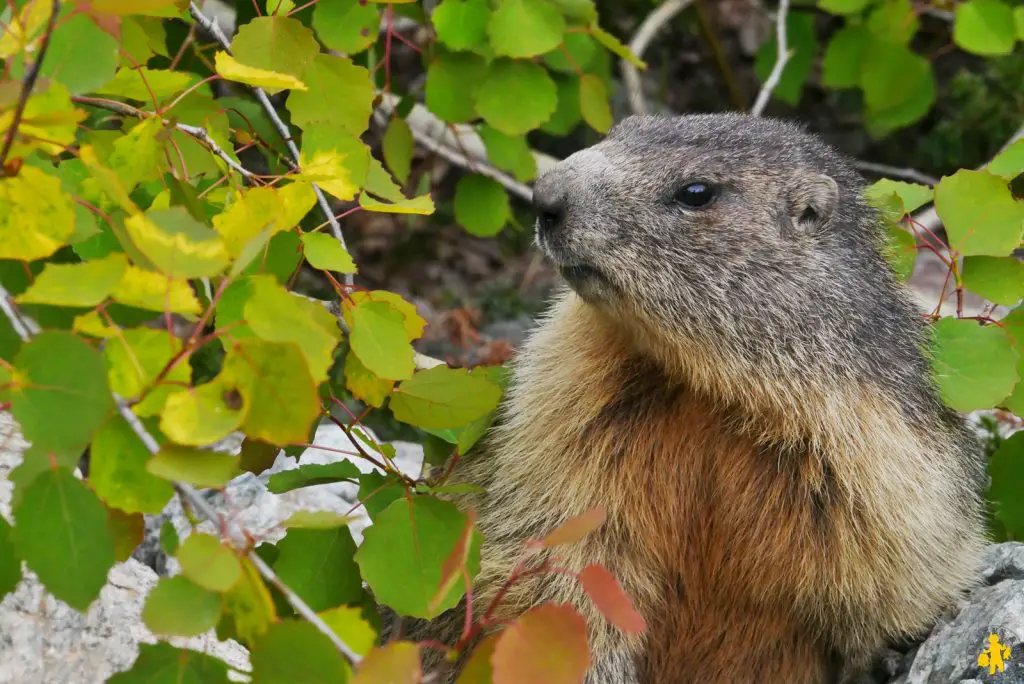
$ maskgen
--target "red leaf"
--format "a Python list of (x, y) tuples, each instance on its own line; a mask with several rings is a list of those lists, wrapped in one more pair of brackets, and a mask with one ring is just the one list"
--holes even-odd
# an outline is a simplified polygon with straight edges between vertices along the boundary
[(504, 630), (498, 638), (491, 660), (493, 668), (493, 684), (583, 684), (590, 664), (590, 656), (585, 621), (571, 604), (544, 603), (526, 612)]
[(499, 635), (490, 635), (480, 642), (473, 650), (455, 684), (492, 684), (492, 668), (491, 659)]
[(628, 633), (643, 633), (647, 627), (645, 619), (635, 609), (631, 597), (627, 594), (614, 576), (604, 567), (596, 564), (587, 566), (578, 575), (584, 589), (600, 612), (613, 624), (621, 630)]
[(548, 534), (539, 544), (544, 547), (549, 547), (572, 543), (578, 541), (598, 528), (605, 521), (606, 515), (603, 505), (589, 509), (580, 515), (570, 518)]
[(470, 510), (464, 528), (452, 551), (442, 565), (441, 579), (438, 591), (432, 599), (430, 605), (430, 611), (435, 610), (438, 604), (448, 596), (456, 582), (462, 578), (464, 569), (468, 560), (470, 548), (470, 543), (474, 531), (475, 517), (475, 511)]
[(378, 648), (372, 649), (361, 662), (351, 684), (416, 684), (421, 681), (422, 673), (418, 644), (410, 642), (395, 641)]

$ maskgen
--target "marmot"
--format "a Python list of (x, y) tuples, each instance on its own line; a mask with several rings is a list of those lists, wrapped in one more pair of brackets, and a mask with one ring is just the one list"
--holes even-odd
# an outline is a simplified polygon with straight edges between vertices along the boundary
[[(485, 606), (519, 559), (525, 538), (541, 537), (568, 517), (602, 504), (608, 521), (593, 535), (558, 551), (559, 565), (577, 570), (599, 561), (618, 578), (649, 625), (643, 636), (626, 636), (599, 615), (575, 579), (561, 575), (535, 576), (517, 584), (497, 617), (509, 618), (541, 601), (573, 602), (589, 622), (592, 653), (588, 684), (665, 684), (699, 682), (819, 684), (865, 669), (885, 642), (922, 631), (974, 583), (985, 536), (981, 500), (985, 464), (964, 418), (942, 404), (929, 374), (924, 322), (887, 265), (880, 217), (862, 197), (863, 181), (843, 156), (796, 124), (738, 114), (633, 117), (618, 122), (603, 141), (565, 159), (535, 182), (536, 241), (569, 285), (517, 355), (503, 409), (480, 452), (457, 463), (451, 480), (482, 484), (488, 494), (459, 496), (460, 505), (475, 508), (484, 542), (473, 605)], [(465, 618), (462, 605), (428, 625), (403, 619), (402, 637), (456, 642)]]

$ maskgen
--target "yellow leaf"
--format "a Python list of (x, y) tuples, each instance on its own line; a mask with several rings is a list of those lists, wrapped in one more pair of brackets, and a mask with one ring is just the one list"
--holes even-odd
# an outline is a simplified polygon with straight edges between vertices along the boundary
[(93, 12), (98, 13), (126, 15), (140, 15), (170, 17), (180, 17), (187, 3), (183, 0), (91, 0), (91, 8)]
[(427, 194), (393, 203), (383, 203), (362, 192), (359, 197), (359, 205), (369, 211), (388, 213), (431, 215), (435, 209), (431, 196)]
[(415, 305), (405, 299), (395, 292), (384, 290), (358, 290), (350, 292), (346, 305), (342, 307), (343, 318), (351, 330), (353, 324), (350, 315), (350, 310), (364, 301), (377, 301), (386, 302), (401, 313), (403, 317), (403, 326), (408, 335), (410, 340), (415, 340), (422, 336), (426, 326), (426, 321), (419, 315)]
[(109, 325), (103, 317), (97, 311), (92, 311), (75, 317), (72, 326), (72, 331), (82, 333), (93, 337), (106, 338), (114, 336), (119, 334), (120, 328)]
[(22, 52), (40, 30), (48, 19), (52, 8), (52, 3), (41, 0), (31, 0), (22, 7), (17, 18), (9, 20), (0, 37), (0, 59), (5, 59), (17, 53)]
[(127, 259), (123, 253), (114, 253), (105, 257), (81, 263), (67, 264), (47, 263), (30, 287), (16, 298), (16, 302), (75, 307), (92, 307), (102, 302), (119, 283), (128, 264)]
[(317, 150), (307, 157), (303, 154), (300, 158), (301, 172), (292, 178), (316, 183), (325, 191), (339, 199), (347, 201), (354, 199), (359, 188), (351, 182), (351, 176), (349, 170), (344, 165), (345, 155), (334, 150)]
[(113, 78), (96, 91), (97, 94), (121, 97), (151, 103), (154, 97), (158, 99), (179, 93), (198, 82), (199, 78), (194, 74), (177, 71), (130, 66), (119, 68)]
[(307, 90), (307, 86), (300, 80), (290, 75), (257, 68), (242, 64), (225, 51), (219, 51), (215, 56), (215, 65), (217, 73), (226, 79), (246, 84), (251, 86), (272, 89), (282, 89)]
[(18, 176), (0, 179), (0, 259), (13, 259), (31, 261), (48, 257), (68, 242), (75, 230), (75, 211), (72, 201), (62, 190), (60, 180), (35, 167), (24, 166)]
[(186, 281), (178, 279), (173, 279), (161, 274), (129, 265), (121, 281), (111, 295), (114, 300), (125, 305), (155, 311), (184, 314), (198, 314), (201, 310), (200, 303)]
[(272, 234), (293, 227), (285, 224), (283, 199), (280, 191), (269, 187), (258, 187), (242, 191), (226, 211), (213, 217), (213, 228), (220, 234), (231, 257), (237, 257), (246, 245), (269, 227)]
[(135, 214), (127, 219), (125, 224), (132, 241), (164, 273), (185, 279), (211, 277), (220, 274), (228, 264), (228, 257), (224, 243), (217, 233), (194, 219), (183, 207), (174, 206), (168, 209)]
[[(67, 146), (74, 142), (78, 124), (88, 116), (84, 111), (74, 108), (67, 89), (63, 84), (52, 80), (46, 90), (34, 92), (28, 100), (10, 153), (11, 157), (25, 157), (33, 150), (38, 149), (47, 154), (54, 155), (61, 153)], [(0, 111), (0, 137), (4, 137), (13, 120), (14, 109), (13, 105)]]
[(299, 224), (316, 202), (316, 196), (311, 186), (305, 183), (293, 183), (279, 187), (278, 192), (282, 206), (282, 230), (290, 229)]
[(120, 180), (117, 173), (107, 168), (100, 162), (95, 149), (92, 145), (83, 145), (79, 151), (79, 158), (87, 168), (91, 177), (82, 182), (82, 189), (86, 199), (99, 201), (104, 196), (115, 205), (131, 215), (139, 212), (138, 208), (132, 200)]

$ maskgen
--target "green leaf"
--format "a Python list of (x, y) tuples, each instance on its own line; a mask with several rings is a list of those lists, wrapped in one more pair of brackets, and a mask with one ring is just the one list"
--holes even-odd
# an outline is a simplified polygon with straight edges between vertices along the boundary
[(647, 65), (616, 37), (600, 28), (596, 23), (591, 25), (590, 30), (590, 34), (607, 49), (619, 57), (629, 62), (639, 69), (646, 70)]
[(301, 241), (303, 245), (303, 252), (306, 259), (314, 268), (335, 271), (343, 273), (357, 273), (357, 268), (351, 256), (338, 240), (332, 236), (322, 233), (306, 233), (301, 236)]
[(198, 79), (195, 74), (178, 71), (148, 68), (144, 66), (138, 67), (131, 66), (119, 68), (113, 79), (109, 80), (101, 87), (93, 91), (98, 95), (111, 96), (151, 103), (154, 96), (159, 99), (180, 93), (196, 83)]
[(21, 559), (15, 547), (12, 526), (0, 515), (0, 600), (15, 589), (20, 582), (22, 575)]
[(270, 626), (266, 632), (256, 639), (251, 650), (252, 684), (292, 684), (299, 682), (306, 684), (337, 684), (349, 681), (351, 670), (345, 658), (325, 635), (319, 632), (315, 626), (303, 620), (283, 620)]
[(48, 257), (67, 242), (75, 232), (76, 218), (75, 210), (70, 197), (61, 190), (61, 183), (58, 178), (31, 166), (24, 166), (17, 176), (0, 178), (0, 259), (11, 259), (31, 261)]
[(385, 162), (392, 173), (403, 184), (407, 182), (410, 173), (414, 147), (414, 141), (411, 129), (405, 119), (395, 116), (390, 119), (382, 140), (382, 150)]
[(229, 379), (218, 376), (215, 380), (197, 387), (174, 392), (167, 397), (161, 412), (160, 430), (179, 445), (202, 446), (211, 444), (225, 437), (240, 426), (246, 415), (244, 408), (240, 408), (241, 401), (236, 388)]
[(227, 664), (207, 654), (187, 649), (179, 649), (165, 642), (158, 642), (154, 644), (140, 643), (138, 656), (130, 670), (116, 673), (106, 680), (108, 684), (229, 684)]
[(82, 453), (80, 449), (65, 451), (59, 451), (32, 445), (22, 453), (22, 462), (9, 473), (9, 480), (15, 488), (11, 497), (11, 506), (16, 509), (24, 492), (33, 481), (41, 474), (58, 467), (73, 471), (78, 465)]
[(581, 121), (579, 78), (574, 77), (555, 77), (557, 92), (557, 108), (548, 121), (541, 125), (540, 130), (552, 135), (565, 136), (571, 133)]
[[(249, 645), (269, 628), (278, 617), (272, 597), (250, 558), (240, 558), (242, 569), (241, 579), (223, 597), (225, 618), (233, 623), (234, 632), (239, 640)], [(267, 545), (263, 544), (257, 550)]]
[(350, 323), (350, 333), (349, 340), (352, 350), (367, 369), (381, 379), (400, 380), (411, 378), (415, 369), (414, 355), (409, 336), (406, 332), (402, 313), (385, 301), (364, 301), (353, 307), (346, 307)]
[(988, 471), (992, 481), (986, 498), (995, 504), (995, 515), (1006, 527), (1013, 537), (1019, 539), (1024, 537), (1024, 497), (1020, 497), (1020, 487), (1024, 479), (1024, 433), (1017, 432), (1004, 441), (989, 460)]
[[(772, 96), (795, 107), (799, 103), (803, 89), (811, 70), (818, 48), (818, 44), (814, 27), (814, 16), (809, 12), (790, 12), (787, 16), (787, 44), (789, 49), (793, 51), (783, 70), (781, 77)], [(773, 36), (759, 49), (755, 59), (755, 73), (762, 83), (767, 79), (777, 61), (777, 38)]]
[(545, 64), (550, 68), (562, 72), (575, 74), (581, 71), (587, 71), (597, 55), (599, 50), (599, 43), (587, 33), (571, 32), (565, 34), (562, 44), (557, 48), (544, 55)]
[(173, 523), (170, 519), (166, 519), (162, 525), (160, 531), (160, 548), (167, 554), (172, 555), (176, 554), (179, 547), (179, 537)]
[(15, 359), (16, 387), (11, 389), (12, 412), (26, 439), (40, 446), (60, 450), (82, 450), (114, 407), (104, 362), (99, 353), (79, 338), (66, 331), (44, 331), (22, 346)]
[(219, 595), (195, 584), (185, 577), (179, 576), (161, 578), (147, 596), (141, 615), (142, 620), (146, 627), (157, 635), (196, 636), (205, 632), (215, 626), (221, 614), (221, 601)]
[(554, 112), (557, 104), (556, 86), (543, 67), (528, 61), (521, 61), (504, 58), (498, 58), (491, 63), (477, 92), (477, 111), (490, 126), (508, 135), (522, 135), (537, 127), (549, 119)]
[(1008, 188), (1005, 180), (988, 172), (962, 169), (950, 176), (943, 177), (935, 188), (935, 207), (945, 226), (951, 247), (964, 255), (1004, 256), (1010, 253), (1020, 244), (1024, 223), (1024, 203), (1015, 201)]
[(1008, 146), (989, 162), (983, 169), (1010, 182), (1024, 171), (1024, 139), (1020, 139)]
[(868, 16), (866, 26), (873, 35), (884, 41), (895, 41), (906, 45), (918, 31), (920, 24), (918, 17), (918, 10), (912, 6), (911, 0), (886, 0), (886, 2), (878, 3)]
[[(182, 341), (165, 331), (143, 328), (125, 330), (107, 340), (104, 352), (109, 369), (108, 379), (112, 390), (121, 396), (131, 400), (137, 397), (152, 384), (182, 347)], [(154, 415), (162, 410), (169, 394), (178, 391), (181, 384), (189, 384), (190, 370), (186, 361), (179, 360), (171, 370), (166, 373), (159, 384), (149, 391), (143, 399), (133, 407), (133, 412), (142, 416)]]
[(148, 450), (122, 416), (116, 414), (106, 422), (96, 435), (90, 447), (90, 466), (88, 480), (99, 496), (109, 505), (129, 513), (159, 514), (174, 495), (174, 491), (169, 483), (151, 474), (145, 467), (151, 456)]
[(1013, 8), (1000, 0), (969, 0), (956, 6), (954, 15), (953, 38), (958, 46), (970, 53), (987, 56), (1011, 54), (1017, 38), (1015, 30)]
[(283, 582), (293, 590), (316, 611), (358, 602), (363, 592), (358, 569), (353, 559), (356, 550), (356, 546), (348, 527), (342, 526), (326, 529), (292, 528), (278, 544), (279, 556), (274, 565), (274, 569)]
[(164, 210), (152, 210), (144, 214), (137, 214), (128, 218), (125, 225), (134, 243), (160, 271), (169, 275), (186, 279), (212, 277), (220, 274), (228, 265), (229, 257), (224, 243), (218, 233), (194, 219), (184, 207), (177, 206)]
[(584, 74), (580, 80), (580, 107), (583, 118), (595, 131), (606, 134), (613, 124), (613, 120), (607, 93), (603, 81), (598, 76), (591, 74)]
[(156, 476), (172, 481), (181, 481), (203, 487), (221, 487), (241, 472), (238, 463), (237, 457), (227, 453), (208, 450), (200, 450), (170, 445), (163, 448), (147, 462), (147, 470)]
[(1010, 335), (994, 325), (980, 326), (976, 321), (946, 317), (934, 324), (934, 353), (933, 368), (941, 396), (948, 405), (961, 412), (992, 408), (1009, 395), (1019, 378), (1017, 372), (1018, 351), (1014, 347)]
[(861, 65), (864, 59), (865, 50), (869, 48), (873, 37), (863, 25), (846, 25), (834, 34), (829, 43), (824, 56), (822, 66), (822, 84), (832, 88), (848, 88), (857, 87), (860, 82)]
[(496, 408), (502, 394), (501, 389), (482, 372), (437, 366), (426, 370), (418, 371), (412, 378), (401, 383), (392, 392), (390, 407), (397, 420), (428, 429), (440, 429), (461, 427), (487, 414)]
[(474, 54), (451, 52), (438, 48), (435, 52), (435, 59), (428, 65), (425, 88), (425, 101), (429, 110), (443, 121), (450, 123), (465, 123), (476, 117), (475, 101), (480, 84), (487, 71), (487, 64), (484, 59)]
[(517, 58), (533, 57), (550, 51), (560, 44), (565, 31), (565, 21), (556, 8), (544, 0), (502, 0), (490, 18), (487, 29), (491, 45), (496, 55)]
[(917, 252), (916, 239), (910, 232), (896, 224), (888, 225), (886, 230), (887, 244), (891, 264), (899, 280), (906, 281), (913, 273)]
[(224, 372), (237, 381), (247, 412), (242, 428), (247, 436), (278, 446), (306, 442), (312, 425), (321, 413), (320, 400), (316, 390), (317, 384), (310, 374), (306, 359), (298, 346), (291, 343), (274, 343), (244, 338), (238, 342), (225, 359)]
[(232, 549), (225, 547), (217, 537), (206, 534), (193, 533), (186, 539), (177, 552), (177, 557), (181, 565), (181, 573), (196, 585), (208, 590), (222, 593), (230, 590), (240, 581), (242, 574), (242, 567), (238, 556)]
[[(64, 83), (71, 95), (79, 95), (94, 91), (114, 76), (118, 61), (119, 41), (98, 26), (94, 19), (86, 14), (68, 12), (60, 19), (54, 31), (39, 75)], [(16, 69), (13, 75), (20, 78), (22, 69)]]
[(320, 53), (309, 65), (303, 75), (303, 80), (308, 87), (307, 91), (294, 91), (289, 94), (286, 107), (292, 118), (292, 123), (304, 129), (309, 125), (319, 123), (335, 125), (358, 137), (367, 130), (373, 102), (376, 92), (366, 68), (354, 65), (350, 59)]
[(893, 221), (898, 221), (933, 199), (934, 191), (928, 186), (883, 178), (867, 187), (864, 192), (865, 197), (876, 206), (884, 211), (889, 219)]
[(121, 279), (127, 265), (127, 259), (123, 253), (114, 253), (107, 257), (83, 263), (71, 264), (46, 263), (42, 271), (26, 291), (15, 298), (17, 302), (23, 304), (43, 304), (73, 307), (92, 307), (103, 301), (114, 289)]
[(1014, 8), (1014, 21), (1016, 29), (1016, 36), (1018, 40), (1024, 41), (1024, 6), (1019, 6)]
[(444, 0), (434, 10), (431, 19), (439, 40), (452, 50), (472, 50), (487, 40), (487, 27), (492, 15), (486, 0)]
[(296, 19), (283, 16), (264, 16), (255, 18), (239, 28), (231, 43), (232, 51), (236, 59), (245, 65), (289, 75), (302, 79), (306, 68), (321, 50), (312, 31)]
[(251, 294), (244, 307), (244, 316), (255, 336), (269, 342), (292, 342), (300, 348), (306, 359), (311, 377), (318, 384), (327, 378), (327, 373), (333, 362), (333, 351), (342, 337), (337, 321), (324, 307), (288, 291), (268, 276), (253, 276)]
[(30, 569), (35, 572), (46, 589), (75, 609), (84, 612), (98, 596), (114, 563), (114, 544), (107, 522), (107, 514), (99, 498), (67, 469), (60, 467), (40, 473), (26, 489), (14, 511), (14, 537), (16, 548)]
[(297, 488), (355, 480), (359, 477), (360, 471), (352, 462), (345, 460), (327, 464), (304, 464), (295, 469), (285, 470), (271, 475), (267, 484), (268, 490), (273, 493), (280, 494)]
[(962, 276), (964, 287), (994, 303), (1010, 306), (1016, 305), (1024, 295), (1024, 263), (1012, 256), (999, 257), (987, 256), (969, 256), (964, 258)]
[(345, 388), (357, 398), (367, 404), (376, 408), (380, 408), (392, 389), (394, 381), (380, 378), (368, 370), (350, 348), (345, 357), (344, 374)]
[(469, 173), (460, 178), (456, 186), (454, 202), (456, 221), (470, 233), (478, 236), (485, 237), (496, 235), (504, 226), (511, 216), (509, 197), (503, 186), (491, 178), (478, 174)]
[(866, 52), (861, 69), (861, 86), (863, 90), (869, 132), (876, 137), (880, 137), (894, 130), (915, 122), (924, 116), (931, 108), (935, 99), (935, 79), (930, 62), (924, 57), (913, 52), (904, 44), (896, 41), (876, 40)]
[(396, 500), (405, 496), (406, 490), (401, 481), (395, 475), (388, 475), (378, 472), (363, 473), (359, 479), (360, 484), (358, 498), (365, 508), (367, 513), (371, 520), (376, 521), (381, 513)]
[(324, 46), (345, 54), (354, 55), (364, 50), (376, 42), (380, 26), (380, 10), (373, 5), (355, 0), (332, 0), (328, 2), (318, 2), (313, 8), (312, 25)]
[(858, 13), (870, 4), (872, 0), (819, 0), (818, 6), (830, 13), (842, 15)]
[(512, 172), (517, 179), (523, 182), (533, 179), (536, 174), (536, 162), (531, 149), (525, 136), (508, 136), (484, 124), (478, 128), (478, 133), (483, 140), (489, 161), (496, 167)]
[[(452, 503), (423, 495), (397, 499), (382, 512), (364, 534), (364, 541), (355, 555), (363, 576), (373, 591), (376, 599), (403, 615), (430, 619), (455, 606), (464, 594), (464, 583), (456, 583), (444, 599), (431, 609), (430, 605), (440, 586), (444, 562), (458, 543), (466, 523), (466, 516)], [(480, 532), (474, 529), (467, 557), (467, 569), (471, 579), (480, 568)]]

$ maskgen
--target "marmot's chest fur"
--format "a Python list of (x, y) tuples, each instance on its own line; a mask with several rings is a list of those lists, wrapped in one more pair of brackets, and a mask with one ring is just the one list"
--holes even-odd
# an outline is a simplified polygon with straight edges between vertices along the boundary
[[(860, 664), (888, 637), (923, 628), (951, 587), (967, 584), (978, 540), (967, 519), (945, 513), (935, 502), (951, 501), (954, 487), (929, 461), (934, 448), (909, 431), (894, 413), (866, 402), (848, 409), (858, 414), (857, 433), (839, 438), (848, 447), (824, 452), (809, 432), (804, 445), (789, 440), (784, 447), (770, 439), (771, 427), (752, 430), (743, 410), (681, 380), (670, 381), (652, 360), (646, 360), (600, 315), (570, 293), (522, 351), (504, 423), (494, 437), (495, 450), (464, 461), (453, 476), (485, 484), (488, 495), (468, 502), (477, 508), (485, 543), (475, 599), (486, 601), (508, 575), (526, 537), (542, 535), (565, 518), (598, 504), (606, 507), (609, 519), (599, 532), (559, 553), (559, 564), (577, 570), (595, 561), (604, 564), (619, 578), (650, 625), (643, 638), (627, 638), (599, 616), (575, 582), (557, 574), (523, 583), (509, 595), (507, 618), (541, 600), (573, 601), (590, 622), (595, 663), (590, 682), (828, 682), (840, 660)], [(625, 653), (636, 662), (634, 674), (623, 675), (620, 663)], [(952, 534), (961, 537), (954, 549), (947, 541)], [(861, 388), (860, 397), (871, 397), (871, 388)]]

